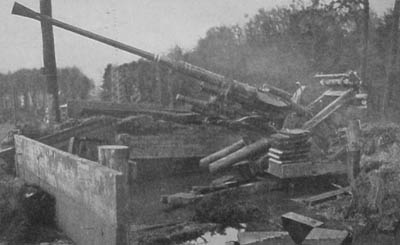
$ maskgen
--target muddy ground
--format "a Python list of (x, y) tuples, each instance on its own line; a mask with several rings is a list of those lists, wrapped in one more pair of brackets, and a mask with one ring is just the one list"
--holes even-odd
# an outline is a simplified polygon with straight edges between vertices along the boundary
[[(353, 235), (353, 244), (398, 244), (394, 233), (384, 233), (378, 231), (368, 223), (362, 215), (350, 215), (348, 211), (351, 204), (351, 195), (341, 196), (335, 200), (325, 202), (312, 207), (308, 207), (301, 203), (291, 200), (298, 198), (320, 193), (335, 189), (330, 183), (342, 183), (341, 178), (333, 177), (329, 179), (324, 177), (311, 180), (299, 180), (291, 184), (288, 189), (270, 191), (267, 186), (261, 186), (252, 190), (234, 190), (208, 196), (200, 201), (190, 205), (171, 209), (155, 203), (159, 202), (158, 198), (147, 198), (139, 210), (132, 210), (131, 222), (135, 224), (131, 227), (130, 244), (205, 244), (218, 245), (224, 242), (237, 240), (237, 230), (248, 231), (283, 231), (280, 218), (282, 214), (289, 212), (295, 212), (324, 222), (323, 227), (332, 229), (347, 230)], [(178, 182), (183, 183), (181, 179), (174, 178), (162, 180), (161, 182)], [(192, 184), (194, 179), (201, 179), (201, 175), (186, 176)], [(225, 235), (226, 227), (234, 228), (236, 233)], [(221, 236), (214, 236), (209, 234), (225, 234)], [(198, 237), (206, 237), (207, 242)], [(177, 188), (178, 192), (186, 188)], [(151, 192), (151, 188), (147, 190)]]
[[(186, 240), (194, 240), (208, 231), (223, 233), (226, 227), (249, 231), (282, 231), (280, 216), (285, 213), (292, 211), (311, 216), (326, 222), (328, 227), (340, 229), (347, 229), (338, 222), (331, 222), (321, 215), (317, 215), (303, 205), (291, 200), (306, 194), (315, 194), (335, 188), (329, 184), (338, 178), (326, 178), (304, 179), (291, 182), (288, 189), (270, 190), (271, 186), (276, 188), (276, 179), (271, 177), (268, 182), (261, 182), (248, 188), (233, 189), (208, 195), (199, 201), (184, 207), (170, 207), (160, 203), (160, 195), (188, 191), (192, 185), (203, 185), (211, 183), (212, 178), (207, 172), (198, 174), (193, 174), (183, 177), (172, 177), (141, 184), (135, 193), (137, 198), (130, 206), (131, 223), (135, 224), (131, 229), (131, 244), (180, 244)], [(219, 238), (217, 243), (210, 237), (209, 243), (205, 243), (201, 240), (190, 244), (222, 244)], [(167, 227), (141, 230), (142, 228), (165, 225)], [(226, 236), (226, 241), (235, 240), (236, 236)], [(191, 227), (188, 231), (179, 226)], [(147, 194), (141, 195), (142, 191)], [(194, 228), (197, 223), (198, 229)]]
[[(359, 188), (366, 187), (362, 192), (371, 193), (360, 197), (357, 206), (352, 205), (352, 195), (342, 196), (335, 200), (322, 203), (313, 207), (308, 207), (292, 200), (298, 198), (320, 193), (334, 189), (332, 183), (346, 186), (346, 176), (299, 179), (277, 184), (277, 180), (269, 176), (264, 176), (268, 181), (250, 188), (240, 189), (233, 189), (207, 196), (197, 202), (181, 207), (169, 207), (160, 202), (161, 196), (181, 192), (188, 192), (192, 186), (209, 185), (217, 176), (212, 176), (208, 173), (188, 173), (181, 176), (169, 176), (152, 178), (134, 183), (131, 193), (132, 199), (127, 208), (130, 226), (130, 244), (223, 244), (227, 241), (235, 240), (238, 230), (255, 231), (282, 231), (280, 216), (287, 212), (296, 212), (323, 221), (326, 228), (347, 230), (353, 234), (354, 244), (400, 244), (396, 239), (397, 227), (400, 211), (396, 188), (387, 188), (387, 186), (398, 186), (396, 181), (400, 178), (400, 136), (398, 125), (370, 125), (364, 132), (362, 167), (362, 172), (358, 180)], [(8, 240), (11, 244), (50, 242), (66, 238), (53, 226), (31, 225), (18, 203), (19, 182), (8, 175), (3, 175), (0, 185), (2, 196), (0, 206), (0, 242)], [(218, 236), (213, 234), (224, 233), (228, 234)], [(375, 205), (370, 207), (371, 200)], [(395, 208), (388, 208), (391, 204)], [(374, 196), (373, 193), (382, 193)]]
[[(398, 125), (388, 124), (378, 124), (364, 126), (363, 131), (361, 173), (357, 181), (357, 189), (360, 190), (356, 200), (352, 195), (343, 195), (335, 199), (310, 207), (292, 200), (301, 197), (305, 197), (335, 189), (332, 184), (343, 186), (348, 185), (346, 176), (326, 176), (318, 178), (299, 179), (282, 183), (281, 189), (271, 191), (270, 187), (275, 179), (268, 177), (270, 184), (261, 185), (257, 188), (242, 190), (233, 190), (208, 196), (199, 201), (184, 207), (169, 208), (160, 204), (160, 195), (189, 191), (192, 185), (208, 185), (215, 176), (211, 176), (207, 173), (192, 174), (184, 177), (172, 177), (138, 185), (135, 193), (138, 197), (131, 206), (131, 222), (137, 225), (132, 229), (131, 244), (217, 244), (236, 239), (236, 234), (223, 236), (217, 241), (205, 231), (209, 229), (213, 232), (223, 232), (225, 227), (232, 227), (238, 230), (255, 231), (282, 231), (280, 216), (287, 212), (296, 212), (324, 222), (323, 227), (349, 231), (353, 237), (353, 244), (400, 244), (398, 237), (398, 227), (400, 216), (399, 191), (396, 191), (400, 177), (400, 131)], [(201, 233), (205, 233), (208, 240), (196, 239)], [(374, 181), (379, 177), (379, 186), (375, 186)], [(147, 230), (142, 227), (157, 226)], [(168, 227), (158, 228), (166, 223)], [(378, 177), (370, 179), (370, 175)], [(191, 241), (183, 243), (184, 239)], [(198, 229), (193, 228), (198, 224)]]

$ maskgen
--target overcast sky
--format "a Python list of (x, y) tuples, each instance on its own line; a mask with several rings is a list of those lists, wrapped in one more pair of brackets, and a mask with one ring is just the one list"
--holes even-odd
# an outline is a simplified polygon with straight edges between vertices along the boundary
[[(177, 44), (187, 50), (193, 48), (199, 38), (204, 37), (207, 30), (211, 27), (221, 25), (243, 24), (246, 20), (245, 15), (253, 16), (261, 7), (269, 9), (277, 6), (290, 4), (292, 0), (151, 0), (53, 0), (53, 16), (58, 19), (97, 33), (155, 53), (164, 53)], [(0, 72), (14, 71), (21, 68), (40, 68), (42, 64), (42, 48), (40, 24), (36, 21), (10, 14), (14, 0), (0, 0)], [(107, 63), (120, 64), (137, 59), (137, 57), (77, 35), (56, 28), (54, 29), (55, 37), (57, 67), (78, 66), (84, 73), (97, 82), (101, 81), (102, 75)], [(380, 14), (393, 6), (395, 0), (370, 0), (372, 8)], [(39, 7), (39, 0), (19, 0), (19, 2), (37, 11)]]

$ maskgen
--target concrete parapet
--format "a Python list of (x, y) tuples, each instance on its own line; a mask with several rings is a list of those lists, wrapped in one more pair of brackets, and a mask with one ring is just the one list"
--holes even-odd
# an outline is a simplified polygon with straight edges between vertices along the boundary
[(17, 175), (30, 184), (34, 184), (39, 186), (56, 198), (56, 212), (57, 222), (60, 228), (77, 244), (126, 244), (126, 235), (121, 227), (123, 227), (124, 212), (127, 200), (124, 190), (124, 177), (122, 173), (99, 164), (95, 162), (84, 159), (23, 136), (15, 135)]

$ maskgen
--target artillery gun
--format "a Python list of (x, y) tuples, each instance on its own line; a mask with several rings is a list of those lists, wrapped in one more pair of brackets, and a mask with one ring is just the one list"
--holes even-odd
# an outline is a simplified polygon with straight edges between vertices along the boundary
[[(246, 142), (245, 146), (231, 148), (222, 150), (211, 158), (214, 162), (201, 161), (202, 166), (209, 166), (212, 172), (229, 167), (243, 160), (251, 158), (250, 162), (261, 163), (268, 161), (265, 153), (270, 147), (274, 139), (270, 137), (271, 132), (266, 125), (273, 123), (272, 132), (276, 132), (282, 129), (285, 118), (292, 113), (302, 116), (306, 121), (300, 127), (303, 132), (312, 132), (316, 136), (326, 141), (325, 135), (313, 132), (320, 125), (324, 124), (326, 119), (341, 107), (355, 101), (365, 100), (364, 96), (359, 96), (361, 81), (354, 73), (323, 75), (317, 75), (316, 78), (322, 79), (321, 84), (331, 88), (306, 107), (292, 101), (291, 94), (269, 85), (265, 85), (261, 89), (223, 76), (183, 61), (179, 61), (151, 53), (91, 32), (68, 24), (34, 11), (20, 4), (15, 3), (11, 14), (18, 15), (49, 23), (53, 25), (114, 47), (139, 56), (150, 61), (155, 62), (201, 81), (201, 86), (204, 91), (212, 95), (213, 99), (209, 101), (201, 101), (178, 95), (178, 99), (190, 104), (201, 113), (222, 114), (226, 120), (245, 124), (249, 121), (254, 121), (260, 133), (259, 138), (250, 142)], [(323, 97), (335, 98), (321, 110), (313, 110)], [(235, 105), (241, 106), (232, 112)]]
[[(235, 103), (240, 104), (243, 109), (242, 112), (247, 111), (243, 116), (253, 115), (255, 113), (264, 117), (266, 122), (279, 118), (283, 119), (289, 112), (294, 111), (301, 114), (308, 114), (307, 110), (303, 107), (295, 103), (290, 100), (291, 95), (288, 93), (272, 86), (268, 86), (260, 89), (232, 79), (229, 79), (221, 75), (183, 61), (178, 61), (142, 50), (114, 40), (99, 35), (68, 24), (42, 14), (36, 12), (18, 3), (15, 3), (11, 14), (19, 15), (40, 21), (44, 21), (53, 25), (114, 47), (139, 56), (150, 61), (156, 62), (184, 74), (203, 82), (202, 89), (216, 95), (231, 103)], [(279, 128), (283, 125), (276, 125)]]

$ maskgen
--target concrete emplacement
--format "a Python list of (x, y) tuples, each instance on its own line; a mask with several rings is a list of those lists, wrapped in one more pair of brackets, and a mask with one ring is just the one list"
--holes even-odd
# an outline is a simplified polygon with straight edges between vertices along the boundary
[(128, 169), (129, 148), (125, 146), (102, 146), (98, 149), (100, 164), (63, 151), (23, 136), (15, 135), (17, 175), (27, 183), (39, 186), (56, 198), (56, 217), (58, 226), (77, 244), (127, 244), (126, 220), (125, 209), (129, 200)]

